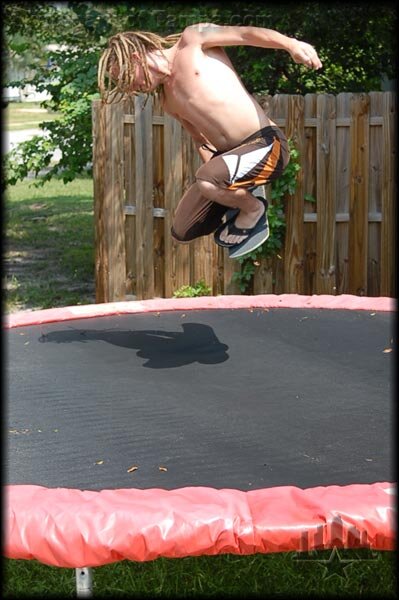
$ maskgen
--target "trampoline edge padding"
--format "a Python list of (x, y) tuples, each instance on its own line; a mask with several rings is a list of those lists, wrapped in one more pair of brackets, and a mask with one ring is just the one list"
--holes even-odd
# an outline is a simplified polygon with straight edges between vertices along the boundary
[(294, 551), (300, 552), (333, 548), (368, 548), (372, 550), (394, 550), (394, 507), (395, 489), (392, 483), (374, 483), (304, 489), (288, 486), (249, 491), (200, 487), (187, 487), (174, 490), (154, 489), (126, 489), (95, 491), (22, 485), (10, 485), (5, 488), (6, 525), (4, 550), (6, 557), (17, 559), (34, 559), (53, 566), (77, 568), (82, 566), (93, 567), (123, 560), (147, 561), (162, 557), (178, 558), (199, 555), (268, 553)]
[(105, 303), (62, 307), (31, 311), (22, 311), (5, 315), (4, 328), (9, 328), (72, 320), (76, 319), (123, 314), (133, 314), (147, 312), (185, 310), (240, 309), (263, 308), (306, 308), (340, 310), (338, 309), (358, 310), (396, 311), (396, 300), (389, 297), (369, 297), (344, 294), (335, 296), (331, 295), (313, 295), (283, 294), (279, 295), (267, 294), (261, 295), (247, 296), (243, 295), (207, 296), (192, 298), (160, 298), (148, 300)]

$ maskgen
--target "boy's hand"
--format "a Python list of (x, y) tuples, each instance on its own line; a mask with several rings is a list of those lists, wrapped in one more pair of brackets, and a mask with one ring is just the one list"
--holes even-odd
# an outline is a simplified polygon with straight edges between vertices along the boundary
[(319, 69), (323, 66), (321, 62), (314, 47), (307, 43), (293, 39), (289, 49), (288, 50), (292, 57), (295, 62), (299, 64), (303, 64), (310, 68)]

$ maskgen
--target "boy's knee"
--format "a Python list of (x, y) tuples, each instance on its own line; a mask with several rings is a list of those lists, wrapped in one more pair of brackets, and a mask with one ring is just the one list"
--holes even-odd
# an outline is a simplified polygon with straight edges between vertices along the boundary
[(203, 194), (206, 198), (209, 193), (211, 193), (218, 189), (217, 188), (214, 184), (206, 180), (196, 177), (196, 182), (199, 189), (202, 195)]
[(199, 179), (197, 176), (196, 182), (200, 192), (204, 197), (210, 200), (215, 202), (219, 202), (225, 195), (226, 189), (222, 187), (218, 187), (216, 184), (204, 179)]
[(177, 232), (174, 227), (173, 225), (171, 228), (171, 234), (174, 239), (180, 243), (186, 243), (192, 240), (194, 238), (193, 237), (189, 235), (188, 231), (181, 232)]
[(185, 241), (184, 236), (183, 236), (176, 232), (176, 231), (172, 225), (171, 230), (171, 234), (174, 239), (179, 242), (181, 242)]
[(211, 181), (212, 179), (211, 174), (209, 171), (209, 163), (204, 163), (206, 164), (201, 165), (195, 174), (195, 180), (198, 187), (201, 193), (206, 196), (206, 193), (212, 192), (215, 189), (217, 189), (217, 185)]

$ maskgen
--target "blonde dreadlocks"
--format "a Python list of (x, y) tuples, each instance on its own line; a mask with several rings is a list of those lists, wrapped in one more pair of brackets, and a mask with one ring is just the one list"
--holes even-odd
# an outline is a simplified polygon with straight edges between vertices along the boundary
[[(165, 37), (149, 32), (139, 31), (130, 31), (116, 34), (109, 39), (108, 46), (101, 55), (98, 70), (98, 85), (101, 96), (105, 102), (110, 102), (122, 100), (134, 83), (135, 77), (135, 63), (132, 59), (132, 53), (137, 53), (139, 57), (139, 62), (143, 69), (145, 83), (148, 87), (151, 83), (147, 61), (147, 52), (157, 50), (163, 51), (163, 49), (174, 45), (180, 38), (182, 34), (176, 34)], [(117, 78), (112, 78), (111, 73), (112, 68), (116, 70)]]

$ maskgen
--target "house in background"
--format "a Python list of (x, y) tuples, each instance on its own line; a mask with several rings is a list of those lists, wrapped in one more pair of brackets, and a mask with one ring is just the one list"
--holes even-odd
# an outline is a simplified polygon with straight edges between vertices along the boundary
[[(50, 99), (50, 95), (47, 91), (39, 92), (34, 85), (27, 85), (22, 88), (4, 85), (3, 89), (3, 93), (2, 97), (3, 103), (14, 102), (39, 102), (45, 100)], [(19, 61), (9, 57), (7, 57), (5, 82), (9, 82), (32, 78), (34, 74), (32, 70)], [(55, 45), (47, 45), (46, 50), (56, 49), (59, 47)], [(49, 62), (46, 67), (51, 68), (51, 64)]]

